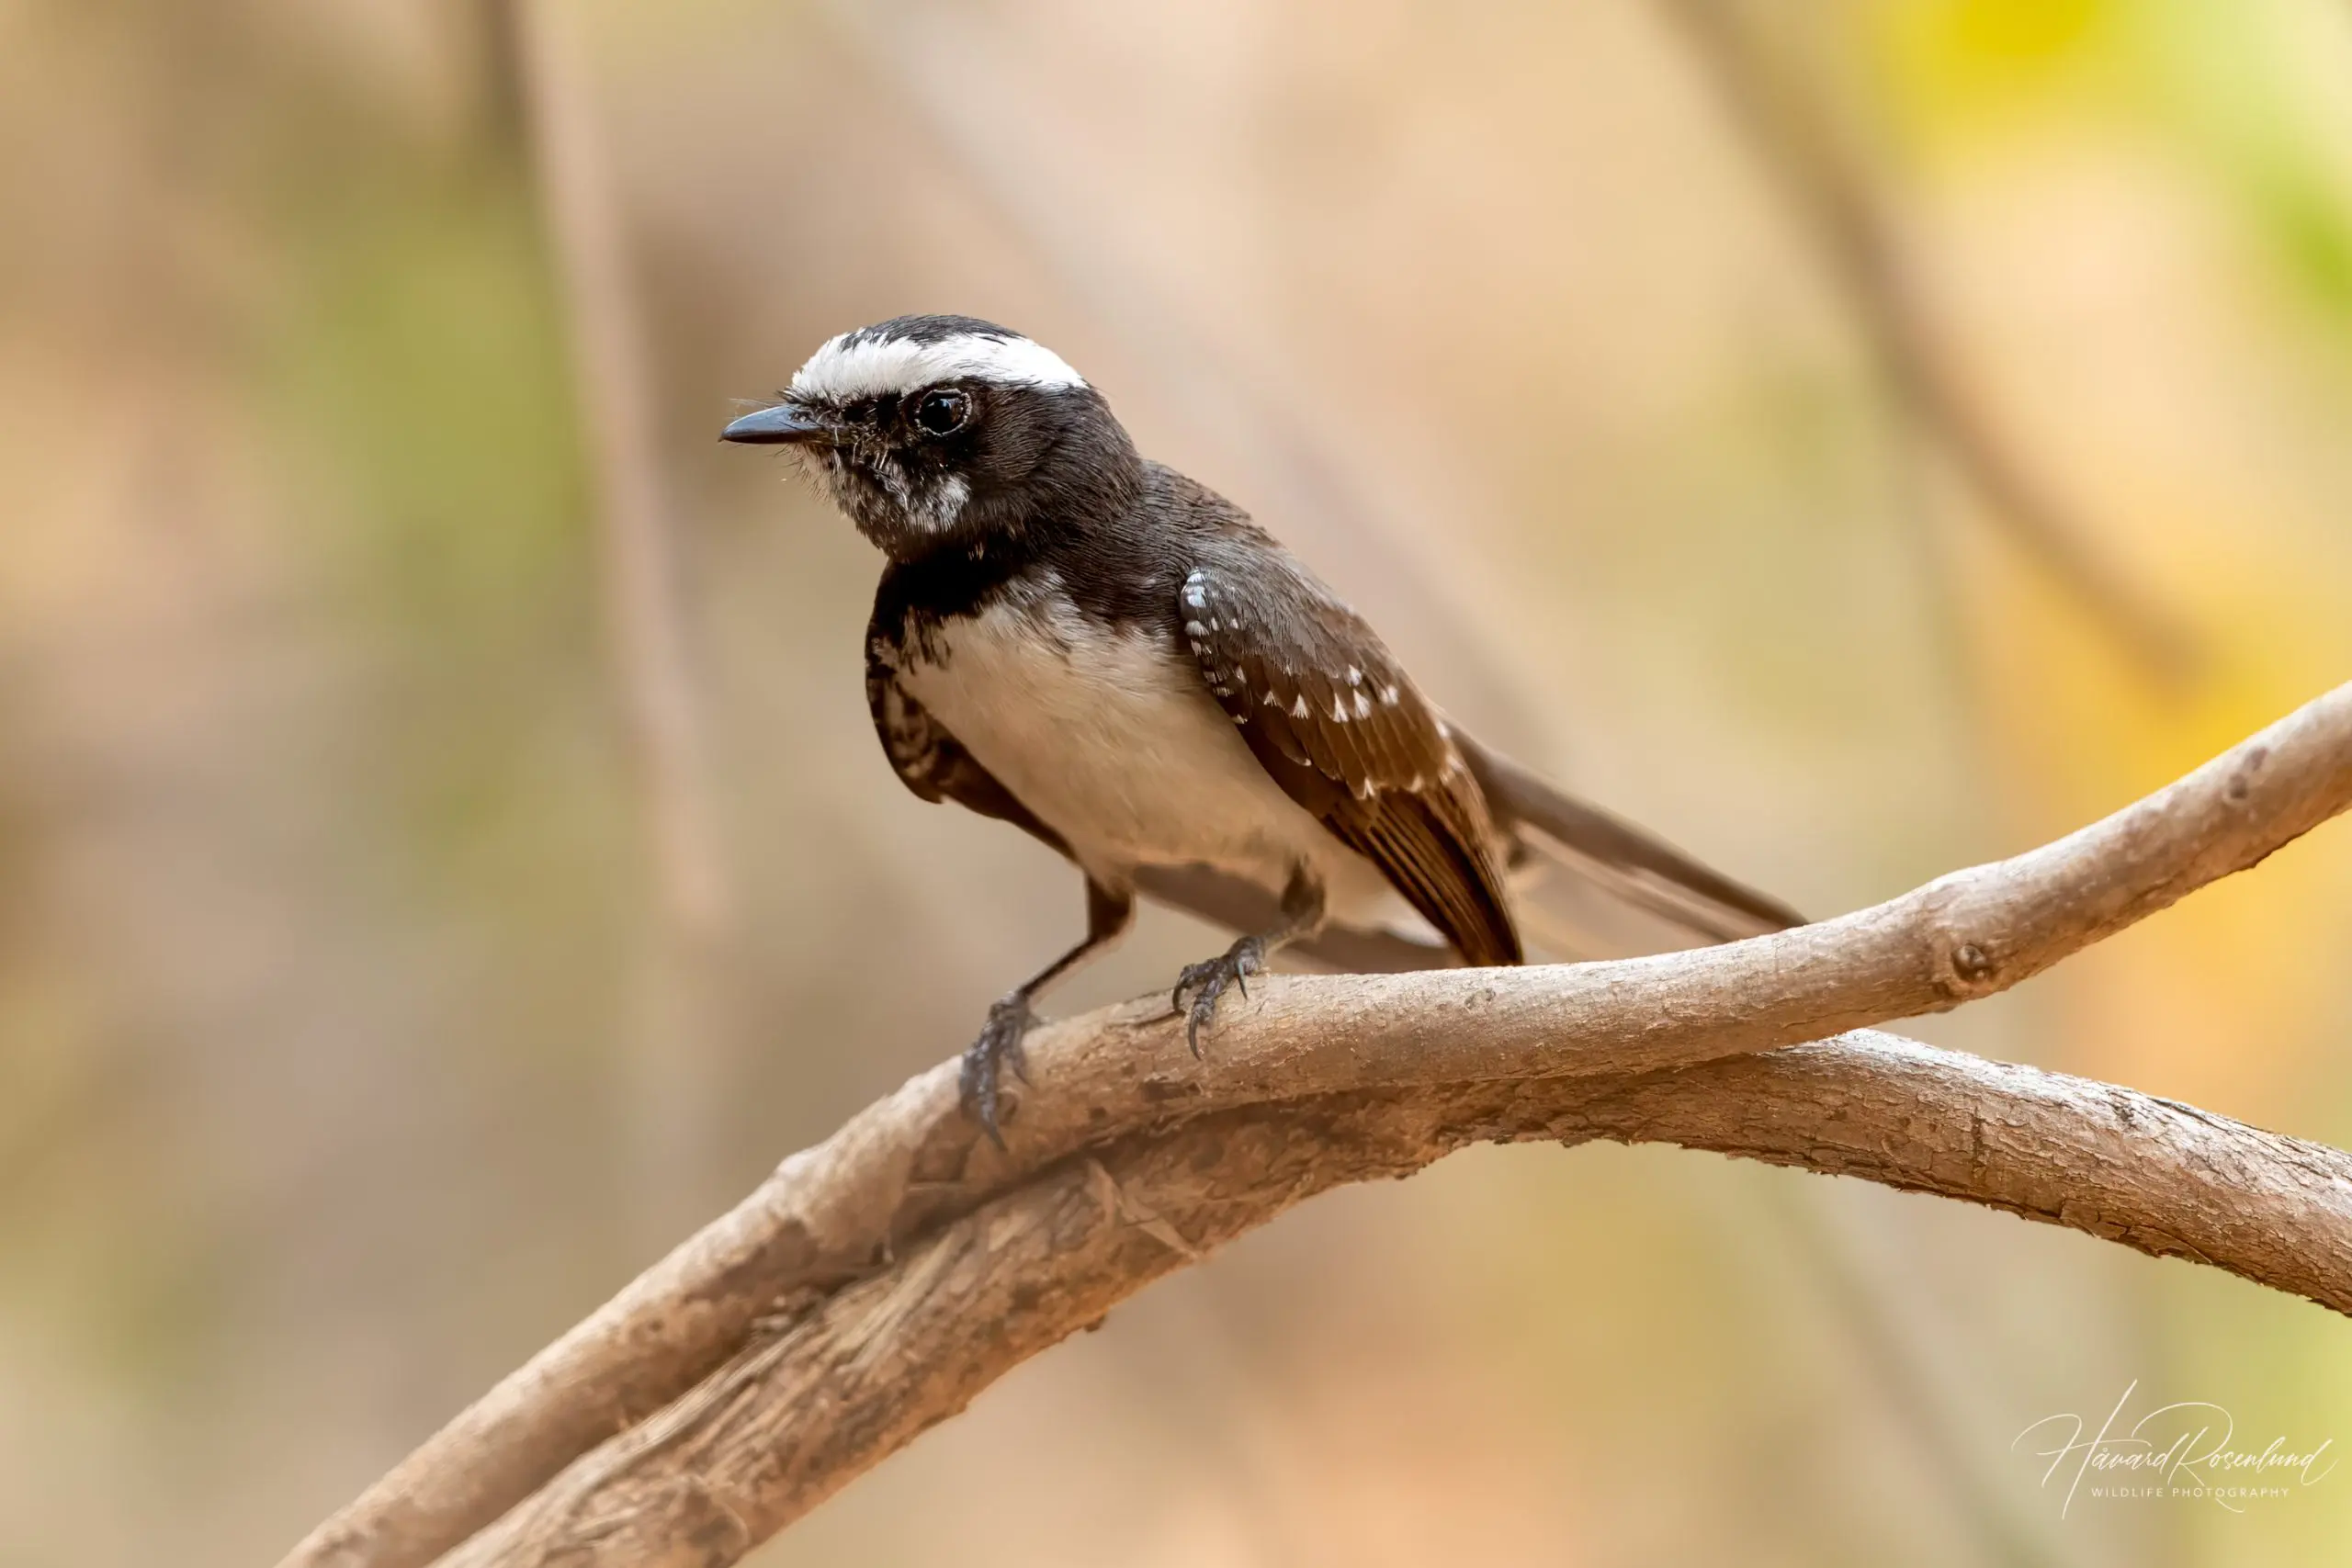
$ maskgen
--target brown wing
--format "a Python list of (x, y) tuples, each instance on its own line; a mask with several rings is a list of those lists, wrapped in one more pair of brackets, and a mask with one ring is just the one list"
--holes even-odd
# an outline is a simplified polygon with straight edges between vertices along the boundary
[[(928, 802), (951, 800), (980, 815), (1010, 822), (1067, 857), (1068, 851), (1061, 838), (1032, 813), (899, 684), (887, 662), (870, 659), (867, 685), (869, 705), (878, 737), (894, 770), (911, 792)], [(1209, 867), (1139, 867), (1136, 879), (1139, 889), (1160, 901), (1240, 933), (1266, 930), (1281, 918), (1275, 899), (1250, 883), (1221, 875)], [(1332, 924), (1284, 950), (1347, 973), (1386, 973), (1443, 966), (1454, 960), (1447, 948), (1378, 931), (1359, 931)]]
[(1522, 951), (1490, 847), (1492, 832), (1486, 801), (1444, 725), (1363, 619), (1281, 554), (1250, 547), (1235, 561), (1193, 570), (1180, 591), (1183, 632), (1206, 683), (1272, 778), (1339, 838), (1378, 865), (1395, 887), (1474, 964), (1518, 964)]
[(869, 638), (866, 682), (869, 707), (879, 740), (895, 772), (910, 791), (926, 801), (952, 800), (975, 813), (1012, 823), (1067, 857), (1069, 851), (1061, 837), (1034, 814), (964, 748), (958, 740), (906, 691), (898, 679), (888, 646), (879, 638)]

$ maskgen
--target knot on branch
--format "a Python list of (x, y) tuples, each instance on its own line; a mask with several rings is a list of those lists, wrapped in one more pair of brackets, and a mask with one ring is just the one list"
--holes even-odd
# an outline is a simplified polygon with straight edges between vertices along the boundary
[(1971, 874), (1963, 872), (1938, 879), (1923, 889), (1927, 898), (1924, 924), (1928, 938), (1929, 979), (1939, 995), (1955, 1004), (1994, 994), (2021, 977), (2010, 973), (2005, 943), (1997, 929), (2001, 911), (1981, 908), (1985, 900), (1969, 897), (1974, 887)]
[(2249, 799), (2257, 775), (2262, 772), (2270, 756), (2269, 748), (2257, 742), (2243, 747), (2223, 791), (2226, 800), (2233, 805), (2243, 805)]
[(1937, 983), (1941, 990), (1958, 999), (1965, 999), (1993, 993), (2004, 987), (2000, 963), (1985, 942), (1969, 939), (1947, 940), (1938, 942)]
[(1951, 875), (1866, 911), (1729, 947), (1611, 964), (1431, 972), (1275, 992), (1282, 1027), (1202, 1071), (1136, 1035), (1168, 1024), (1158, 998), (1064, 1023), (1032, 1046), (1054, 1089), (1031, 1099), (1009, 1152), (987, 1145), (958, 1110), (953, 1062), (876, 1103), (518, 1371), (293, 1551), (283, 1568), (537, 1568), (729, 1562), (1027, 1357), (1099, 1320), (1111, 1304), (1319, 1190), (1410, 1171), (1473, 1140), (1658, 1141), (1867, 1179), (2064, 1224), (2159, 1256), (2183, 1256), (2352, 1314), (2352, 1156), (2123, 1089), (1936, 1050), (1864, 1028), (1996, 992), (2269, 852), (2352, 804), (2352, 684), (2343, 687), (2139, 803), (2041, 849)]

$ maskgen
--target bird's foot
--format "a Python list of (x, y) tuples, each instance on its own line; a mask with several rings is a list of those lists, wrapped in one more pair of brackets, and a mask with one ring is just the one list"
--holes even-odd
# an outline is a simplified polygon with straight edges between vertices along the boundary
[(1001, 1068), (1009, 1066), (1023, 1084), (1027, 1082), (1022, 1038), (1035, 1021), (1028, 997), (1017, 991), (995, 1002), (977, 1040), (963, 1053), (959, 1080), (960, 1100), (965, 1111), (974, 1119), (1001, 1150), (1005, 1147), (999, 1123)]
[(1193, 993), (1186, 1025), (1187, 1043), (1196, 1059), (1201, 1055), (1198, 1035), (1203, 1025), (1213, 1018), (1217, 1002), (1229, 986), (1238, 989), (1247, 998), (1246, 977), (1262, 972), (1266, 943), (1261, 936), (1240, 938), (1220, 956), (1187, 965), (1182, 972), (1171, 995), (1171, 1007), (1174, 1011), (1186, 1012), (1186, 992)]

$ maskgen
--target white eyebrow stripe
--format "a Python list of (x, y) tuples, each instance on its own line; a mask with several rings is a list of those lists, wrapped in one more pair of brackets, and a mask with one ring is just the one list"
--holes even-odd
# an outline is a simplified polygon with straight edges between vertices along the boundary
[(1024, 337), (967, 333), (928, 342), (906, 338), (853, 341), (854, 334), (843, 333), (826, 342), (795, 375), (788, 392), (794, 397), (839, 401), (910, 391), (947, 380), (968, 379), (1050, 389), (1084, 388), (1087, 384), (1058, 355)]

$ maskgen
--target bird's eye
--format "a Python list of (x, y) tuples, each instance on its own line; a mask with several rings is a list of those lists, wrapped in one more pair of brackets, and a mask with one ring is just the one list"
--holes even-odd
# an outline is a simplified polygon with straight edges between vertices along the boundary
[(951, 388), (933, 390), (925, 394), (917, 405), (914, 415), (917, 425), (928, 435), (942, 436), (952, 434), (967, 423), (971, 413), (971, 399), (964, 392)]

